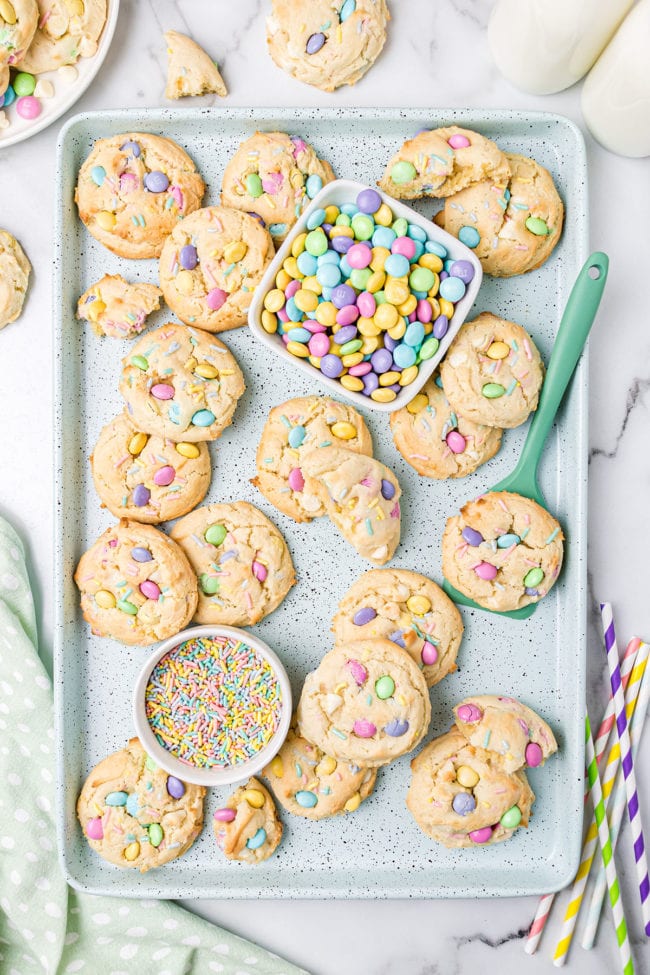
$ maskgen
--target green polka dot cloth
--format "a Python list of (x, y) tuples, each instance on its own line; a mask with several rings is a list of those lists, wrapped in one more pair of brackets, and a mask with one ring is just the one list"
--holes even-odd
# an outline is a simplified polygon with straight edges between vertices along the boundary
[(101, 897), (80, 893), (68, 887), (59, 866), (54, 835), (54, 743), (51, 684), (37, 653), (36, 621), (22, 544), (12, 527), (0, 517), (0, 780), (4, 784), (0, 794), (0, 972), (4, 975), (64, 975), (81, 972), (91, 975), (206, 975), (308, 975), (304, 971), (168, 902)]

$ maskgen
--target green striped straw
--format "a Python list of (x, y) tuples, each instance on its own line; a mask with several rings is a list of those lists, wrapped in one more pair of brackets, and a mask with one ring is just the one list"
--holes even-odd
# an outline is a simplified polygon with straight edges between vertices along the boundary
[(634, 968), (616, 870), (604, 804), (601, 783), (596, 760), (594, 743), (588, 714), (585, 716), (585, 739), (587, 774), (598, 831), (598, 835), (614, 922), (622, 968), (624, 975), (633, 975)]

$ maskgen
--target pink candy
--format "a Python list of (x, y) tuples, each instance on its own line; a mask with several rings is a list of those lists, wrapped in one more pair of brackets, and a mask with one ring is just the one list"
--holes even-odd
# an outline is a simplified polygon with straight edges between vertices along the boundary
[(526, 747), (525, 752), (525, 756), (528, 766), (533, 767), (538, 767), (543, 762), (543, 753), (541, 747), (536, 742), (530, 742)]
[(355, 366), (350, 367), (348, 370), (349, 374), (353, 376), (360, 377), (372, 371), (372, 366), (370, 362), (362, 362)]
[(256, 560), (252, 561), (252, 570), (254, 575), (260, 582), (264, 582), (267, 578), (268, 572), (265, 566), (261, 563)]
[(446, 442), (450, 450), (455, 454), (459, 454), (464, 452), (466, 448), (466, 440), (459, 432), (454, 430), (449, 432), (446, 438)]
[(347, 260), (351, 267), (355, 269), (364, 269), (370, 265), (372, 258), (371, 248), (362, 243), (358, 243), (352, 245), (347, 252)]
[(472, 831), (469, 833), (469, 837), (475, 844), (485, 844), (491, 839), (492, 833), (492, 826), (488, 826), (483, 828)]
[(357, 306), (352, 304), (350, 305), (346, 305), (339, 309), (336, 316), (336, 322), (342, 326), (346, 326), (355, 323), (359, 317), (359, 310)]
[(476, 566), (474, 570), (478, 577), (486, 581), (492, 581), (497, 575), (497, 569), (493, 564), (486, 562), (481, 562)]
[(265, 178), (262, 179), (262, 185), (265, 193), (272, 195), (275, 195), (281, 188), (284, 182), (284, 178), (281, 172), (269, 173)]
[(100, 816), (89, 820), (86, 826), (86, 834), (89, 839), (98, 840), (103, 839), (103, 825)]
[(226, 823), (234, 821), (236, 817), (236, 811), (232, 809), (228, 808), (223, 808), (215, 811), (214, 814), (214, 819), (219, 822), (224, 822)]
[[(410, 262), (415, 256), (416, 248), (415, 241), (408, 237), (401, 236), (395, 239), (391, 247), (391, 252), (394, 254), (400, 254), (407, 258)], [(348, 261), (349, 259), (349, 251), (348, 253)]]
[(431, 303), (425, 299), (419, 299), (416, 308), (417, 319), (424, 324), (428, 323), (432, 320), (433, 314), (433, 309)]
[(367, 669), (358, 661), (354, 659), (348, 661), (347, 666), (351, 673), (357, 685), (362, 686), (366, 681), (368, 677)]
[(330, 343), (329, 337), (325, 334), (320, 332), (313, 335), (309, 341), (308, 346), (311, 355), (320, 358), (329, 353)]
[(168, 486), (174, 481), (176, 472), (172, 466), (164, 466), (155, 473), (153, 478), (154, 482), (157, 486)]
[(289, 488), (296, 492), (302, 492), (304, 488), (304, 478), (300, 469), (301, 468), (293, 468), (289, 474), (288, 479)]
[(479, 721), (483, 716), (482, 710), (474, 704), (463, 704), (457, 708), (457, 715), (458, 719), (466, 723), (473, 723)]
[(39, 100), (32, 96), (25, 96), (18, 99), (16, 103), (16, 111), (21, 117), (27, 120), (32, 120), (36, 118), (41, 114), (42, 108)]
[(424, 644), (422, 648), (421, 655), (422, 663), (429, 666), (435, 664), (438, 658), (438, 652), (435, 646), (427, 641)]
[(301, 290), (301, 285), (299, 280), (293, 279), (287, 286), (285, 290), (285, 295), (287, 300), (295, 295), (297, 291)]
[(175, 389), (171, 384), (163, 383), (159, 383), (152, 386), (150, 392), (153, 397), (160, 400), (166, 400), (173, 399), (175, 395)]
[(356, 736), (362, 738), (370, 738), (374, 736), (377, 730), (374, 724), (366, 719), (358, 719), (354, 722), (353, 731)]
[(364, 317), (372, 317), (376, 310), (376, 301), (374, 295), (369, 292), (361, 292), (357, 299), (357, 306), (361, 315)]
[(216, 311), (220, 309), (228, 298), (228, 293), (222, 289), (217, 287), (210, 290), (206, 296), (206, 303), (211, 310)]
[(302, 327), (313, 334), (318, 333), (326, 332), (328, 327), (314, 320), (310, 320), (302, 323)]
[(471, 143), (468, 138), (463, 135), (459, 134), (454, 134), (448, 139), (448, 143), (453, 149), (457, 149), (469, 147)]
[(146, 580), (140, 584), (140, 591), (146, 598), (157, 602), (160, 597), (161, 591), (157, 584), (151, 580)]

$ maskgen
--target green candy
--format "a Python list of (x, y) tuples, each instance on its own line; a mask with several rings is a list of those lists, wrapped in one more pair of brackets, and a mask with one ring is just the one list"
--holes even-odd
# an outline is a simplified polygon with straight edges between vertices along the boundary
[(199, 583), (204, 594), (207, 595), (215, 595), (219, 589), (219, 582), (218, 578), (203, 573), (199, 578)]
[(439, 347), (439, 341), (436, 337), (432, 336), (425, 340), (421, 347), (419, 355), (421, 360), (427, 360), (433, 357), (436, 353)]
[(208, 527), (204, 533), (204, 537), (207, 542), (216, 546), (221, 545), (225, 539), (227, 534), (227, 529), (222, 524), (213, 524)]
[(138, 608), (136, 605), (125, 599), (117, 600), (117, 608), (126, 614), (135, 616), (138, 612)]
[(546, 223), (542, 218), (534, 217), (529, 217), (525, 222), (526, 228), (533, 234), (537, 236), (545, 236), (549, 235), (550, 231)]
[(366, 268), (362, 269), (353, 269), (350, 275), (350, 281), (353, 287), (360, 291), (364, 291), (369, 280), (373, 273), (370, 268)]
[(147, 371), (148, 367), (148, 361), (145, 356), (139, 355), (134, 355), (131, 359), (131, 364), (136, 367), (143, 371)]
[(351, 227), (355, 234), (357, 240), (362, 241), (368, 240), (372, 237), (375, 230), (375, 225), (374, 221), (370, 216), (363, 214), (355, 214), (351, 221)]
[(335, 221), (335, 226), (342, 226), (351, 227), (351, 219), (349, 215), (344, 213), (340, 213), (337, 217)]
[(416, 170), (412, 163), (405, 161), (399, 161), (391, 168), (391, 180), (397, 185), (402, 185), (408, 183), (416, 177)]
[(383, 290), (374, 293), (375, 302), (377, 306), (386, 303), (387, 299)]
[(340, 347), (340, 352), (343, 356), (354, 353), (360, 350), (363, 344), (363, 341), (359, 339), (353, 339), (346, 343)]
[(413, 269), (409, 277), (409, 284), (412, 290), (420, 292), (427, 292), (434, 286), (435, 280), (435, 273), (428, 268), (419, 266)]
[(149, 839), (152, 846), (156, 848), (159, 846), (163, 839), (164, 834), (161, 826), (157, 823), (153, 823), (148, 827)]
[(541, 568), (537, 567), (529, 570), (524, 578), (523, 583), (526, 588), (534, 588), (544, 579), (545, 573)]
[(32, 95), (35, 89), (36, 81), (34, 75), (25, 72), (21, 72), (16, 75), (13, 82), (13, 88), (17, 96), (22, 97)]
[(520, 824), (522, 817), (521, 811), (516, 804), (504, 813), (500, 820), (500, 824), (507, 829), (514, 829)]
[(406, 236), (408, 229), (408, 221), (404, 218), (397, 218), (390, 227), (397, 236)]
[(247, 176), (245, 181), (246, 189), (249, 195), (254, 198), (260, 197), (264, 192), (261, 179), (258, 174), (252, 173)]
[(395, 689), (395, 684), (393, 680), (390, 676), (386, 675), (378, 679), (375, 684), (375, 693), (379, 699), (384, 700), (393, 696)]
[(482, 392), (483, 396), (489, 399), (494, 399), (499, 398), (505, 394), (505, 389), (501, 384), (495, 383), (487, 383), (482, 388)]
[(308, 233), (305, 242), (305, 249), (310, 254), (317, 257), (323, 255), (328, 249), (328, 240), (325, 234), (321, 229), (317, 229)]
[(158, 767), (151, 757), (147, 755), (145, 762), (145, 767), (150, 771), (156, 771)]

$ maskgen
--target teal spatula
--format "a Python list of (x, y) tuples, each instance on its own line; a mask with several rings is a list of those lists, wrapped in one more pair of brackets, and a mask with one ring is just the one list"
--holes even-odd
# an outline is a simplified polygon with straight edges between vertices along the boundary
[[(546, 507), (537, 479), (537, 470), (545, 441), (587, 340), (599, 306), (607, 277), (609, 262), (607, 255), (596, 251), (588, 259), (579, 274), (570, 295), (560, 323), (537, 409), (532, 420), (518, 463), (512, 473), (489, 490), (513, 492), (529, 498)], [(496, 612), (480, 605), (461, 593), (445, 579), (443, 585), (444, 590), (456, 603), (490, 612)], [(538, 603), (532, 603), (520, 609), (497, 614), (514, 619), (526, 619), (534, 613)]]

